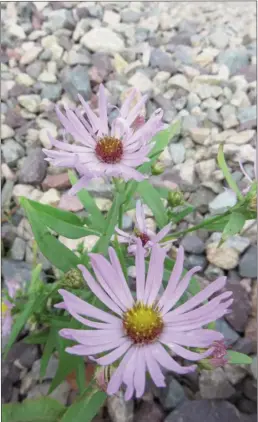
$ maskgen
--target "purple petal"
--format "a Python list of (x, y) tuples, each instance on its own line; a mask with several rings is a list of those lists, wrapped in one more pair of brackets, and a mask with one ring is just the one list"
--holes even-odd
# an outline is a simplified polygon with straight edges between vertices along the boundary
[(99, 114), (102, 127), (102, 132), (104, 135), (108, 135), (108, 127), (107, 108), (107, 100), (104, 86), (101, 84), (99, 87)]
[(131, 346), (131, 348), (124, 356), (119, 365), (111, 377), (107, 389), (107, 394), (112, 395), (112, 394), (116, 394), (120, 387), (121, 386), (125, 368), (130, 360), (135, 348)]
[(145, 218), (144, 211), (143, 207), (140, 200), (137, 200), (136, 203), (136, 226), (140, 232), (144, 233), (146, 230)]
[(140, 239), (136, 239), (137, 245), (135, 257), (136, 275), (136, 293), (137, 301), (143, 301), (144, 296), (145, 284), (145, 262), (144, 257), (145, 253), (141, 243)]
[(164, 267), (164, 262), (166, 255), (165, 251), (155, 244), (152, 249), (148, 272), (145, 289), (144, 298), (144, 302), (148, 305), (152, 305), (156, 299), (162, 283)]
[(152, 239), (153, 242), (156, 243), (160, 242), (170, 231), (171, 229), (172, 223), (169, 223), (169, 224), (165, 226), (162, 230), (159, 231), (159, 233), (155, 235)]
[(168, 327), (166, 328), (160, 337), (160, 341), (165, 344), (174, 343), (184, 346), (191, 347), (209, 347), (214, 341), (218, 341), (224, 338), (222, 334), (216, 331), (205, 329), (194, 330), (186, 332), (182, 331), (178, 332)]
[(169, 354), (164, 348), (161, 344), (157, 343), (155, 348), (153, 351), (153, 355), (159, 364), (166, 369), (175, 372), (179, 374), (185, 374), (187, 373), (192, 372), (196, 369), (196, 365), (193, 365), (185, 367), (180, 366)]
[(142, 348), (138, 349), (138, 354), (136, 358), (135, 368), (134, 379), (134, 385), (136, 392), (136, 397), (139, 398), (144, 394), (146, 378), (146, 368), (145, 355)]
[(109, 255), (111, 263), (118, 275), (118, 277), (117, 281), (120, 283), (121, 287), (121, 296), (122, 294), (124, 299), (123, 301), (126, 308), (129, 308), (133, 306), (134, 301), (131, 293), (123, 273), (119, 260), (115, 251), (112, 247), (109, 247)]
[(108, 354), (103, 357), (96, 359), (96, 361), (99, 365), (103, 365), (104, 366), (109, 365), (113, 363), (124, 355), (131, 346), (132, 344), (131, 340), (125, 339), (124, 343), (119, 347), (115, 349), (115, 350)]
[(156, 346), (154, 343), (153, 345), (145, 346), (143, 349), (145, 356), (147, 368), (152, 379), (158, 388), (159, 387), (164, 387), (166, 386), (165, 382), (165, 378), (160, 368), (160, 366), (157, 362), (153, 355), (153, 350)]
[(171, 343), (172, 344), (167, 344), (167, 345), (173, 352), (179, 356), (180, 356), (185, 359), (193, 361), (196, 361), (207, 358), (209, 356), (213, 353), (214, 349), (213, 347), (209, 349), (204, 352), (200, 353), (193, 352), (181, 346)]

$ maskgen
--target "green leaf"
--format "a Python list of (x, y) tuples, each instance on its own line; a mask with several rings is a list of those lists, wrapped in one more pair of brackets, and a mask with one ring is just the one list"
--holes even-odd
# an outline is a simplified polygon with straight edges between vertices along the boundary
[(2, 406), (2, 422), (57, 422), (65, 410), (65, 406), (64, 406), (56, 400), (50, 397), (41, 397), (36, 399), (28, 399), (20, 403), (16, 403), (6, 404)]
[[(183, 219), (188, 215), (194, 212), (195, 208), (191, 205), (188, 206), (182, 210), (178, 212), (172, 211), (170, 211), (170, 217), (173, 223), (177, 223), (181, 221)], [(180, 208), (182, 208), (181, 206)]]
[[(91, 215), (92, 226), (96, 229), (102, 231), (105, 225), (105, 220), (101, 212), (97, 206), (94, 199), (86, 189), (82, 189), (81, 191), (76, 194), (87, 212)], [(79, 180), (73, 171), (69, 170), (68, 173), (69, 178), (72, 185), (73, 185)]]
[(93, 252), (97, 252), (99, 253), (106, 254), (109, 244), (111, 238), (114, 233), (115, 228), (118, 222), (119, 212), (120, 207), (124, 199), (124, 195), (122, 194), (117, 193), (110, 209), (107, 216), (103, 235), (102, 235), (93, 249)]
[(46, 226), (50, 228), (57, 233), (68, 238), (72, 239), (76, 239), (80, 238), (94, 234), (99, 236), (99, 232), (96, 231), (84, 226), (82, 221), (76, 214), (46, 205), (30, 200), (23, 198), (21, 202), (23, 206), (25, 201), (29, 203), (34, 210), (38, 213), (40, 219)]
[(252, 362), (252, 358), (242, 353), (236, 352), (237, 351), (228, 350), (227, 353), (226, 357), (228, 360), (230, 364), (251, 364)]
[(232, 176), (228, 167), (226, 163), (224, 154), (223, 150), (223, 146), (222, 144), (219, 146), (217, 159), (219, 167), (220, 167), (227, 182), (229, 186), (236, 194), (239, 199), (242, 200), (242, 195), (235, 181)]
[(85, 367), (86, 363), (85, 365), (84, 359), (81, 358), (76, 368), (76, 381), (79, 388), (80, 395), (81, 394), (82, 394), (85, 389), (86, 380)]
[(56, 267), (65, 272), (70, 271), (68, 270), (75, 267), (81, 263), (80, 259), (69, 249), (54, 237), (42, 223), (36, 211), (26, 199), (26, 201), (22, 200), (22, 205), (23, 205), (32, 228), (33, 233), (36, 241), (41, 251), (46, 258)]
[(156, 156), (160, 155), (161, 151), (162, 153), (166, 147), (173, 137), (179, 134), (181, 129), (181, 125), (180, 120), (178, 120), (166, 129), (162, 131), (157, 133), (151, 141), (156, 143), (155, 144), (149, 155), (150, 158), (156, 157)]
[(48, 364), (49, 361), (54, 350), (56, 346), (55, 342), (56, 338), (56, 330), (51, 326), (48, 337), (47, 341), (44, 348), (42, 358), (41, 356), (40, 369), (40, 378), (42, 379), (44, 376), (45, 375)]
[(87, 390), (85, 394), (80, 399), (70, 406), (63, 416), (60, 422), (90, 422), (96, 416), (100, 409), (103, 405), (105, 401), (107, 396), (104, 392), (96, 391), (91, 391)]
[(219, 246), (229, 237), (234, 235), (240, 232), (244, 225), (246, 220), (244, 215), (238, 212), (232, 212), (232, 213), (229, 218), (228, 222), (224, 228), (222, 235), (221, 242), (220, 240)]
[(29, 335), (23, 339), (23, 342), (27, 344), (45, 344), (48, 338), (49, 330), (45, 330), (34, 334)]
[(38, 304), (41, 300), (41, 299), (37, 297), (38, 298), (33, 297), (25, 306), (23, 312), (19, 314), (17, 318), (12, 327), (12, 329), (9, 337), (8, 342), (5, 348), (5, 357), (19, 334), (33, 312), (34, 310), (38, 305)]
[(31, 278), (29, 285), (28, 292), (29, 294), (37, 292), (41, 287), (42, 286), (42, 282), (40, 278), (40, 276), (42, 268), (42, 264), (38, 264), (32, 271)]
[(159, 228), (162, 228), (168, 223), (166, 210), (160, 198), (159, 194), (155, 188), (146, 180), (140, 182), (137, 187), (137, 191), (142, 198), (145, 204), (146, 203), (152, 211), (158, 224)]

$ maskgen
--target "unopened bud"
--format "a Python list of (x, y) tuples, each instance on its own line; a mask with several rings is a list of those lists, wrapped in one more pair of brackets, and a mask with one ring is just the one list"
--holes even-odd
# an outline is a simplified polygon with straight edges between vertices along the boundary
[(155, 163), (157, 164), (153, 164), (151, 168), (152, 175), (159, 175), (163, 173), (165, 169), (165, 166), (161, 163)]
[(253, 194), (255, 195), (251, 197), (249, 204), (249, 209), (252, 211), (256, 212), (257, 210), (257, 194)]
[(179, 206), (184, 205), (185, 201), (184, 198), (183, 193), (178, 190), (173, 191), (169, 192), (168, 197), (168, 202), (171, 207), (175, 207)]
[(212, 346), (214, 347), (214, 351), (210, 357), (199, 361), (199, 365), (205, 369), (212, 369), (223, 366), (228, 362), (228, 359), (226, 358), (227, 352), (226, 346), (223, 340), (221, 341), (215, 341)]
[(62, 280), (62, 285), (65, 287), (69, 287), (75, 289), (83, 287), (85, 284), (84, 278), (83, 277), (81, 271), (76, 268), (72, 268), (74, 269), (69, 270), (64, 276)]

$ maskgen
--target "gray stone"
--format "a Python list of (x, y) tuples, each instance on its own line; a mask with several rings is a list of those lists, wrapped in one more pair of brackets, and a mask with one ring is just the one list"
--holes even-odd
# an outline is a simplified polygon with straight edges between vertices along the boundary
[(256, 105), (252, 105), (252, 106), (241, 108), (239, 108), (237, 113), (237, 117), (241, 124), (246, 124), (247, 122), (252, 121), (256, 119)]
[(257, 276), (257, 246), (251, 246), (244, 254), (240, 259), (239, 266), (239, 271), (241, 276), (243, 277), (252, 278), (256, 278)]
[(234, 345), (234, 350), (245, 354), (250, 355), (256, 352), (256, 348), (257, 346), (255, 341), (247, 337), (241, 337)]
[(230, 346), (237, 342), (237, 341), (240, 337), (229, 325), (225, 320), (221, 319), (220, 319), (216, 321), (216, 330), (222, 333), (225, 339), (226, 344), (229, 346)]
[(134, 415), (133, 414), (134, 405), (133, 400), (125, 401), (122, 392), (118, 392), (116, 395), (110, 396), (107, 399), (107, 404), (108, 412), (112, 421), (115, 422), (133, 422)]
[[(65, 381), (59, 385), (49, 396), (55, 399), (64, 405), (68, 404), (67, 403), (68, 397), (70, 390), (70, 385)], [(48, 395), (48, 391), (50, 387), (51, 383), (47, 382), (44, 382), (44, 383), (36, 385), (29, 391), (27, 397), (30, 398), (37, 398), (39, 397)]]
[(217, 58), (218, 63), (223, 64), (224, 64), (229, 68), (230, 72), (230, 73), (234, 73), (241, 69), (243, 67), (248, 65), (249, 61), (249, 55), (247, 50), (243, 47), (240, 47), (232, 49), (230, 48), (224, 51), (220, 52), (220, 53)]
[(91, 63), (91, 59), (90, 54), (87, 50), (83, 49), (77, 51), (73, 50), (69, 51), (67, 58), (67, 63), (72, 66), (80, 64), (83, 65), (88, 65)]
[(257, 381), (257, 355), (253, 357), (252, 362), (250, 366), (250, 367), (251, 372), (253, 376)]
[(171, 43), (175, 45), (185, 45), (190, 46), (192, 45), (191, 40), (191, 38), (192, 34), (188, 32), (184, 31), (181, 32), (175, 35), (171, 38), (170, 37), (169, 43)]
[(62, 71), (61, 76), (63, 87), (65, 90), (71, 97), (74, 101), (78, 101), (78, 94), (82, 95), (85, 100), (89, 100), (91, 97), (91, 90), (90, 81), (88, 75), (88, 71), (86, 66), (78, 65), (71, 69), (66, 68)]
[(6, 360), (7, 363), (13, 365), (14, 361), (18, 361), (19, 366), (22, 367), (29, 369), (31, 368), (35, 360), (38, 359), (38, 348), (36, 345), (23, 343), (21, 340), (13, 345), (8, 353)]
[(44, 67), (42, 62), (38, 60), (29, 65), (26, 69), (26, 73), (34, 79), (37, 79), (41, 72), (42, 72), (43, 68)]
[(54, 32), (59, 29), (64, 28), (72, 30), (75, 26), (75, 22), (72, 15), (72, 12), (66, 9), (58, 9), (60, 10), (55, 10), (50, 12), (48, 15), (48, 21), (43, 24), (43, 30), (51, 30), (49, 31)]
[(164, 418), (164, 413), (160, 407), (153, 401), (143, 401), (139, 408), (138, 409), (135, 414), (135, 422), (139, 421), (140, 422), (163, 422)]
[(214, 200), (209, 203), (209, 209), (212, 214), (221, 214), (225, 212), (228, 208), (232, 207), (237, 203), (237, 199), (235, 194), (229, 190), (226, 190), (218, 195)]
[(14, 185), (14, 181), (12, 180), (6, 180), (2, 188), (1, 197), (2, 204), (2, 208), (9, 208), (12, 196), (12, 193)]
[(213, 46), (219, 49), (224, 49), (228, 44), (228, 37), (226, 33), (220, 28), (219, 29), (213, 32), (209, 37), (210, 40)]
[(249, 378), (244, 381), (243, 388), (244, 395), (249, 399), (255, 402), (257, 402), (257, 383), (255, 379), (249, 379)]
[(99, 27), (100, 28), (95, 27), (85, 34), (81, 39), (81, 43), (87, 48), (91, 51), (96, 52), (103, 52), (112, 54), (117, 53), (123, 51), (125, 47), (123, 39), (109, 28)]
[(211, 264), (209, 264), (204, 273), (207, 278), (209, 281), (213, 281), (217, 279), (219, 277), (224, 276), (224, 271), (216, 266)]
[[(191, 401), (186, 401), (176, 410), (171, 413), (165, 418), (164, 422), (197, 422), (201, 421), (210, 422), (252, 422), (247, 415), (241, 415), (237, 409), (234, 405), (226, 401), (218, 400), (195, 400)], [(252, 421), (255, 422), (255, 419)]]
[(246, 377), (247, 373), (248, 373), (246, 368), (242, 365), (243, 366), (237, 365), (227, 364), (223, 366), (223, 368), (227, 378), (232, 385), (236, 385), (237, 384)]
[(171, 376), (167, 379), (167, 384), (165, 388), (162, 388), (158, 390), (158, 396), (163, 408), (167, 410), (175, 409), (181, 403), (185, 400), (185, 395), (183, 387), (179, 383), (176, 379)]
[(128, 230), (132, 228), (133, 226), (133, 221), (131, 217), (131, 216), (124, 214), (123, 216), (123, 220), (122, 224), (123, 230)]
[(185, 148), (183, 144), (181, 143), (173, 143), (173, 144), (169, 146), (169, 149), (171, 157), (175, 165), (176, 164), (180, 164), (184, 162), (185, 158)]
[(91, 58), (93, 66), (95, 66), (97, 69), (100, 76), (104, 79), (108, 76), (108, 74), (112, 71), (113, 67), (110, 56), (108, 54), (104, 53), (94, 53)]
[[(4, 258), (2, 261), (2, 274), (4, 281), (7, 280), (13, 279), (13, 280), (18, 282), (19, 283), (23, 286), (30, 281), (32, 268), (32, 265), (22, 261), (18, 261), (10, 259)], [(41, 274), (42, 279), (46, 278), (43, 272)]]
[(204, 242), (196, 235), (194, 234), (187, 234), (183, 239), (181, 243), (185, 250), (187, 252), (195, 254), (201, 254), (204, 252), (205, 248)]
[[(42, 380), (44, 381), (48, 380), (52, 380), (55, 376), (58, 366), (58, 360), (53, 354), (49, 360), (45, 373), (45, 374)], [(39, 359), (34, 362), (30, 373), (30, 376), (37, 381), (40, 379), (40, 372), (41, 360)]]
[(202, 370), (199, 379), (199, 384), (201, 397), (205, 399), (224, 399), (232, 397), (235, 392), (235, 390), (228, 380), (225, 373), (223, 369), (219, 367), (212, 370), (213, 371), (207, 370)]
[(36, 148), (31, 150), (25, 160), (21, 169), (19, 173), (19, 182), (27, 184), (38, 184), (42, 182), (46, 175), (47, 168), (47, 164), (44, 153), (42, 152), (41, 148)]
[(185, 256), (184, 264), (184, 268), (188, 269), (189, 270), (194, 267), (196, 266), (200, 266), (202, 271), (206, 268), (207, 264), (207, 261), (204, 255), (198, 255), (192, 254), (188, 256)]
[(1, 145), (1, 149), (3, 156), (4, 161), (11, 167), (15, 166), (17, 162), (20, 158), (24, 156), (24, 150), (21, 145), (12, 139), (8, 139)]
[(174, 57), (182, 63), (187, 65), (191, 65), (193, 63), (194, 55), (193, 49), (191, 47), (184, 45), (179, 45), (175, 48)]
[(135, 23), (139, 21), (141, 16), (142, 15), (138, 12), (132, 9), (123, 9), (121, 12), (121, 19), (123, 22), (130, 23)]
[(47, 99), (51, 101), (56, 101), (61, 97), (62, 89), (63, 89), (61, 84), (60, 83), (52, 84), (45, 83), (41, 83), (41, 96), (45, 99)]
[(202, 213), (206, 213), (208, 210), (208, 204), (214, 199), (215, 195), (211, 190), (201, 186), (198, 190), (198, 191), (193, 193), (190, 198), (190, 203), (197, 208), (198, 211)]
[(158, 48), (156, 48), (151, 52), (150, 61), (150, 65), (153, 67), (157, 67), (161, 70), (163, 71), (167, 71), (171, 73), (175, 73), (176, 69), (175, 64), (172, 59), (169, 55)]
[(8, 109), (5, 115), (5, 123), (14, 129), (24, 126), (26, 124), (26, 120), (20, 115), (19, 111), (18, 111), (14, 109)]
[(21, 261), (24, 259), (26, 244), (26, 242), (22, 239), (18, 237), (17, 236), (15, 240), (10, 251), (10, 255), (12, 259), (16, 260)]

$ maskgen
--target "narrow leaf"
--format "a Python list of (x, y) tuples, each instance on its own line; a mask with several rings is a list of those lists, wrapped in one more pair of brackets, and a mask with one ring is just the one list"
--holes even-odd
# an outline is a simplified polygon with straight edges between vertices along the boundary
[(2, 406), (2, 422), (57, 422), (65, 410), (65, 406), (64, 406), (56, 400), (50, 397), (41, 397), (36, 399), (28, 399), (20, 403), (14, 403), (6, 404)]
[(166, 210), (160, 198), (159, 194), (155, 188), (146, 180), (144, 181), (139, 183), (137, 187), (137, 191), (142, 198), (145, 204), (146, 203), (152, 211), (158, 224), (159, 228), (163, 227), (168, 223)]
[(44, 348), (43, 354), (41, 358), (40, 367), (40, 378), (42, 379), (44, 376), (45, 375), (48, 364), (48, 363), (55, 348), (56, 330), (53, 329), (53, 327), (51, 327), (49, 333), (47, 341)]
[(91, 422), (94, 417), (96, 416), (100, 409), (103, 405), (105, 401), (107, 396), (104, 392), (97, 391), (93, 391), (90, 393), (87, 391), (80, 400), (76, 401), (75, 403), (71, 405), (62, 417), (60, 422), (74, 422), (72, 421), (81, 422)]
[(227, 356), (226, 356), (229, 361), (229, 363), (234, 364), (251, 364), (253, 359), (245, 354), (231, 350), (228, 350), (227, 352)]
[(234, 235), (240, 232), (244, 225), (246, 220), (244, 215), (238, 212), (232, 212), (232, 213), (229, 218), (229, 220), (225, 227), (223, 231), (221, 240), (219, 244), (219, 246), (229, 237)]
[(217, 159), (219, 167), (220, 167), (227, 182), (230, 188), (235, 192), (237, 196), (240, 200), (242, 199), (242, 195), (235, 181), (232, 176), (228, 167), (226, 163), (225, 158), (223, 151), (223, 146), (222, 144), (219, 146)]
[(23, 339), (23, 342), (27, 344), (45, 344), (48, 338), (49, 330), (44, 330), (44, 331), (29, 335)]

